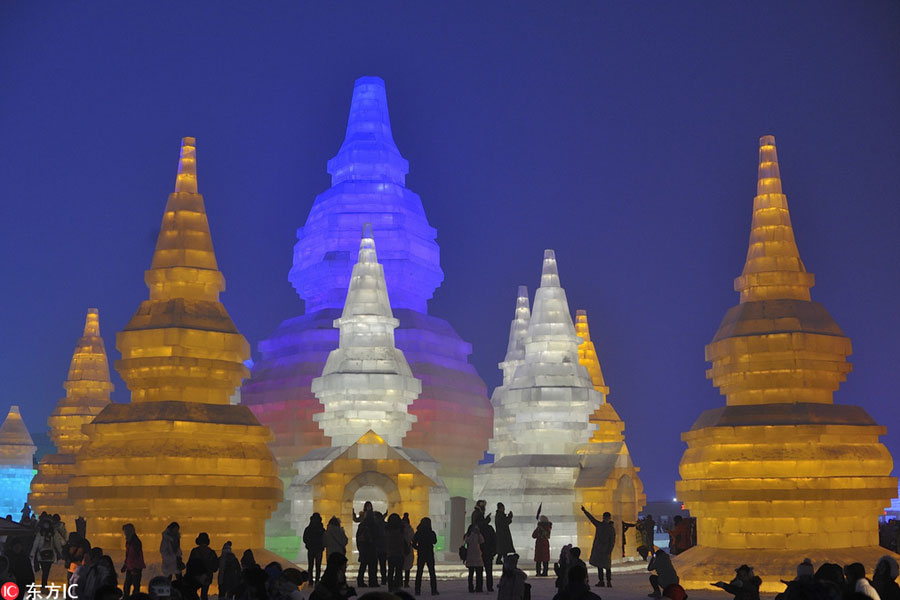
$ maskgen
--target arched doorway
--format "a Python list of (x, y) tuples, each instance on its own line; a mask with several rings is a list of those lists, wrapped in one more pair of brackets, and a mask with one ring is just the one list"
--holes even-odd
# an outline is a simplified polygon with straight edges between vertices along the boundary
[(365, 502), (370, 501), (373, 506), (373, 510), (385, 515), (400, 509), (401, 497), (397, 483), (390, 477), (376, 471), (366, 471), (358, 474), (345, 485), (342, 497), (342, 506), (346, 507), (346, 512), (341, 521), (351, 524), (348, 535), (353, 554), (358, 558), (358, 550), (356, 546), (356, 531), (359, 524), (352, 522), (353, 511), (360, 513)]

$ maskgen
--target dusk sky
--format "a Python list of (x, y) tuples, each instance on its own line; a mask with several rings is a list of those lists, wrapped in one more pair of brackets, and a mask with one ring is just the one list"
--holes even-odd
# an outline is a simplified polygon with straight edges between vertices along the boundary
[[(217, 258), (228, 285), (221, 299), (252, 347), (304, 307), (287, 279), (296, 235), (317, 195), (331, 184), (324, 167), (342, 143), (354, 79), (373, 74), (385, 79), (395, 141), (411, 165), (406, 185), (421, 196), (429, 222), (437, 229), (445, 280), (428, 307), (475, 347), (471, 359), (490, 390), (498, 384), (518, 285), (538, 286), (543, 249), (554, 248), (572, 311), (584, 307), (614, 406), (626, 423), (626, 439), (650, 500), (673, 497), (684, 432), (703, 410), (725, 404), (705, 376), (704, 350), (727, 309), (739, 301), (731, 286), (746, 258), (760, 135), (774, 134), (801, 258), (817, 280), (811, 298), (823, 304), (853, 342), (853, 371), (835, 396), (836, 402), (861, 405), (890, 432), (881, 440), (900, 459), (897, 391), (900, 386), (900, 270), (900, 3), (894, 2), (187, 2), (7, 2), (0, 4), (0, 278), (1, 412), (18, 403), (31, 431), (40, 432), (58, 400), (87, 307), (98, 307), (110, 364), (120, 357), (114, 339), (148, 293), (144, 284), (167, 196), (173, 190), (181, 136), (197, 136), (199, 190), (205, 197)], [(114, 400), (128, 402), (128, 390), (116, 374)]]

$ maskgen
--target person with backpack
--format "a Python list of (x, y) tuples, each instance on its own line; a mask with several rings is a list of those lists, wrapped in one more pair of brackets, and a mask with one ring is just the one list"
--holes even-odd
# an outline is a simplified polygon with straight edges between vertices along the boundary
[(34, 565), (40, 565), (42, 575), (41, 592), (44, 596), (48, 594), (47, 586), (50, 570), (57, 557), (62, 555), (62, 547), (57, 542), (55, 530), (49, 520), (42, 520), (40, 524), (31, 549), (30, 558)]

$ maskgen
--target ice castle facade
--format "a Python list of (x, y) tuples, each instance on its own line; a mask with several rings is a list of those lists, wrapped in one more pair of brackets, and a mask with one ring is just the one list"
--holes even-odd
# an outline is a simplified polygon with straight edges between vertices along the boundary
[(27, 498), (34, 471), (33, 464), (33, 457), (36, 447), (22, 419), (18, 406), (12, 405), (0, 429), (0, 519), (10, 513), (16, 520)]
[[(420, 197), (404, 184), (409, 166), (393, 141), (384, 82), (378, 77), (364, 77), (355, 82), (345, 138), (336, 156), (327, 162), (333, 185), (317, 196), (304, 226), (299, 227), (289, 279), (305, 303), (305, 314), (283, 321), (270, 338), (260, 341), (251, 379), (242, 385), (242, 400), (273, 432), (275, 439), (271, 446), (280, 465), (282, 479), (287, 485), (295, 474), (293, 464), (312, 450), (333, 445), (314, 417), (325, 409), (310, 387), (313, 379), (321, 375), (330, 352), (339, 346), (339, 332), (331, 325), (342, 311), (363, 225), (370, 222), (375, 233), (394, 318), (400, 323), (394, 332), (396, 347), (403, 352), (413, 374), (421, 383), (422, 390), (408, 410), (416, 418), (404, 440), (404, 448), (424, 450), (440, 464), (440, 475), (453, 495), (471, 496), (473, 470), (487, 448), (492, 428), (492, 409), (484, 383), (468, 360), (472, 350), (447, 321), (428, 314), (427, 303), (443, 279), (435, 229), (428, 223)], [(295, 535), (288, 525), (287, 507), (284, 503), (269, 525), (268, 536), (274, 549), (279, 535), (287, 546), (283, 553), (292, 558), (296, 549)]]
[(436, 531), (442, 532), (445, 526), (445, 507), (449, 494), (438, 473), (439, 464), (422, 449), (401, 447), (416, 418), (408, 410), (421, 391), (421, 382), (414, 377), (402, 351), (395, 347), (394, 332), (400, 323), (393, 317), (382, 265), (378, 263), (371, 227), (367, 225), (360, 243), (357, 262), (353, 269), (342, 314), (333, 324), (339, 331), (339, 346), (329, 354), (322, 375), (312, 381), (312, 389), (325, 408), (314, 417), (331, 443), (331, 447), (312, 450), (295, 463), (296, 475), (288, 491), (291, 521), (297, 535), (301, 535), (311, 513), (340, 516), (344, 524), (352, 525), (352, 507), (360, 508), (365, 500), (375, 501), (377, 511), (402, 513), (408, 512), (413, 523), (426, 516), (432, 517)]
[(520, 286), (505, 359), (499, 365), (505, 377), (502, 385), (495, 389), (492, 398), (496, 415), (491, 449), (495, 463), (479, 466), (475, 478), (475, 497), (487, 500), (489, 509), (499, 501), (516, 515), (510, 527), (518, 553), (527, 557), (533, 545), (531, 536), (538, 507), (554, 523), (551, 552), (568, 543), (588, 548), (594, 532), (579, 511), (582, 504), (597, 515), (610, 510), (620, 531), (622, 520), (633, 522), (644, 501), (643, 488), (624, 441), (624, 425), (606, 401), (606, 389), (587, 329), (586, 314), (579, 314), (579, 324), (587, 339), (577, 336), (565, 291), (561, 286), (555, 253), (548, 249), (544, 255), (541, 279), (531, 311), (526, 288)]

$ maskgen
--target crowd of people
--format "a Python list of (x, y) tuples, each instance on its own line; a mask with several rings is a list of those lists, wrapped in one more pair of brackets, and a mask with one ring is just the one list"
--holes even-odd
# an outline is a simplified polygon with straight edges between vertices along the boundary
[[(221, 600), (335, 600), (349, 600), (361, 588), (387, 587), (388, 594), (370, 591), (359, 600), (408, 600), (412, 568), (415, 564), (414, 593), (419, 596), (426, 567), (432, 596), (438, 594), (435, 566), (436, 535), (429, 518), (422, 518), (414, 530), (407, 514), (381, 514), (367, 501), (360, 513), (353, 512), (359, 561), (355, 588), (348, 585), (346, 576), (348, 536), (339, 518), (333, 515), (325, 526), (321, 515), (314, 512), (301, 536), (308, 558), (307, 571), (273, 562), (261, 567), (249, 548), (238, 559), (228, 540), (217, 555), (206, 532), (199, 533), (185, 563), (183, 559), (180, 525), (173, 521), (160, 535), (159, 555), (162, 574), (149, 580), (146, 593), (141, 591), (145, 560), (143, 544), (133, 524), (123, 524), (125, 554), (119, 569), (101, 547), (92, 547), (85, 535), (86, 522), (77, 519), (76, 530), (69, 533), (58, 515), (33, 515), (26, 504), (15, 532), (0, 538), (0, 585), (10, 581), (18, 585), (18, 600), (28, 600), (31, 589), (47, 595), (50, 571), (54, 563), (61, 562), (67, 577), (68, 598), (80, 600), (208, 600), (211, 585), (216, 583)], [(501, 566), (496, 591), (498, 600), (531, 600), (531, 585), (519, 562), (510, 528), (515, 515), (499, 502), (495, 512), (489, 515), (484, 499), (475, 504), (459, 555), (468, 571), (468, 592), (494, 592), (494, 566)], [(787, 582), (776, 600), (900, 600), (897, 562), (887, 554), (874, 567), (870, 580), (862, 563), (814, 565), (808, 558), (797, 566), (795, 578)], [(589, 568), (597, 569), (596, 587), (612, 587), (612, 554), (617, 551), (617, 530), (611, 514), (605, 511), (599, 520), (583, 506), (584, 517), (595, 529), (589, 557), (585, 564), (578, 546), (564, 545), (553, 565), (557, 591), (553, 600), (600, 600), (590, 587)], [(650, 590), (648, 597), (681, 600), (688, 598), (668, 552), (654, 545), (655, 522), (650, 514), (632, 524), (622, 522), (622, 532), (634, 527), (638, 534), (638, 550), (647, 562)], [(732, 580), (710, 583), (739, 600), (759, 600), (762, 581), (748, 564), (739, 565)], [(535, 576), (549, 577), (553, 523), (538, 511), (533, 532)]]

